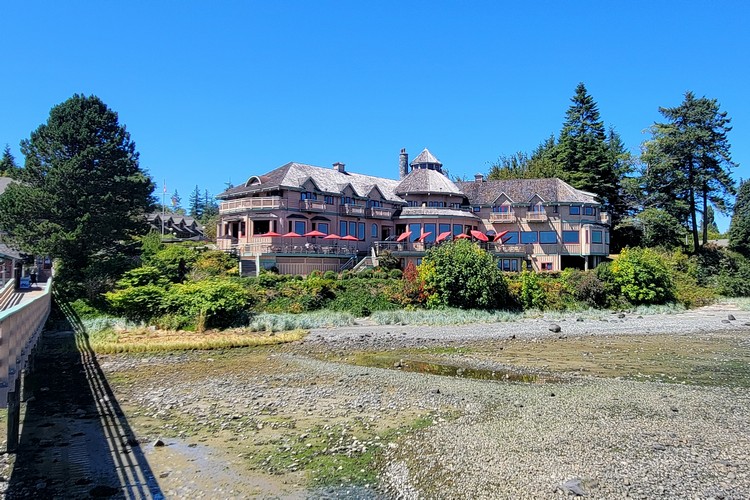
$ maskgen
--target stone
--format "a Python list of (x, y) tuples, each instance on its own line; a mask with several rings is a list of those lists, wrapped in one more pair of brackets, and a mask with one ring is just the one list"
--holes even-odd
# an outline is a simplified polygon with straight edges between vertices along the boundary
[(667, 448), (663, 445), (659, 443), (656, 443), (652, 445), (652, 449), (656, 451), (665, 451), (666, 449)]
[(554, 332), (552, 333), (557, 333), (561, 332), (561, 328), (558, 324), (554, 324), (554, 323), (549, 326), (549, 331)]
[(723, 323), (728, 324), (730, 323), (730, 320), (726, 319), (724, 319), (720, 321)]
[(617, 313), (617, 318), (621, 319), (625, 318), (625, 314), (623, 313), (619, 313), (618, 315)]
[(573, 478), (564, 482), (560, 487), (564, 493), (569, 494), (576, 496), (586, 496), (586, 493), (583, 487), (581, 480), (577, 478)]
[(158, 438), (153, 444), (154, 447), (161, 447), (165, 446), (165, 442), (162, 439)]
[(731, 321), (735, 321), (736, 319), (734, 315), (730, 314), (729, 313), (727, 319)]

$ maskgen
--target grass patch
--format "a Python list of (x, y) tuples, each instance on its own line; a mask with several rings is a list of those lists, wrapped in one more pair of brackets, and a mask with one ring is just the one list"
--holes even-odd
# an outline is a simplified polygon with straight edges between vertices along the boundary
[(304, 330), (298, 329), (277, 333), (261, 333), (238, 330), (198, 332), (154, 330), (142, 327), (128, 330), (108, 329), (90, 333), (90, 343), (95, 352), (102, 354), (154, 352), (163, 351), (192, 350), (204, 350), (243, 347), (250, 347), (285, 343), (300, 340), (308, 333)]
[(355, 324), (355, 317), (350, 313), (324, 310), (314, 312), (294, 314), (284, 313), (262, 313), (253, 317), (247, 328), (254, 331), (264, 331), (269, 332), (286, 331), (300, 329), (323, 328), (331, 327), (348, 326)]

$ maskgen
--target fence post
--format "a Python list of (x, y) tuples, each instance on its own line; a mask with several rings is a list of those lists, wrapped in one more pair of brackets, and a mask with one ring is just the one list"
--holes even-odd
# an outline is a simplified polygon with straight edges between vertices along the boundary
[(7, 414), (7, 444), (6, 446), (7, 452), (12, 453), (16, 452), (19, 443), (20, 423), (20, 388), (21, 382), (20, 375), (14, 379), (15, 390), (8, 394)]

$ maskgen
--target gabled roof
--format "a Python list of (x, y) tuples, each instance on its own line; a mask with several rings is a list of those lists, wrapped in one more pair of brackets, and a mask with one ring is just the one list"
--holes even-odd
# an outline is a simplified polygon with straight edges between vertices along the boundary
[(457, 183), (458, 187), (463, 191), (473, 205), (492, 205), (503, 194), (515, 202), (524, 203), (529, 201), (536, 195), (548, 203), (599, 203), (594, 194), (585, 192), (574, 188), (562, 180), (555, 178), (545, 179), (525, 179), (499, 180), (478, 182), (474, 181), (462, 181)]
[(450, 180), (447, 176), (436, 170), (420, 168), (421, 169), (414, 169), (399, 183), (395, 190), (396, 194), (402, 195), (407, 194), (421, 194), (425, 193), (438, 194), (450, 194), (461, 195), (463, 194), (457, 185)]
[(386, 200), (403, 204), (403, 200), (396, 195), (395, 188), (398, 184), (398, 180), (384, 178), (348, 172), (341, 172), (336, 169), (291, 162), (258, 177), (262, 180), (260, 185), (244, 185), (231, 188), (218, 195), (217, 198), (228, 199), (239, 197), (256, 192), (282, 188), (299, 190), (307, 179), (312, 179), (322, 192), (337, 194), (341, 192), (342, 187), (349, 183), (357, 196), (367, 197), (372, 187), (376, 185)]
[(442, 166), (442, 164), (426, 147), (418, 156), (414, 158), (410, 164), (412, 166), (419, 164), (427, 163), (434, 164), (438, 164)]

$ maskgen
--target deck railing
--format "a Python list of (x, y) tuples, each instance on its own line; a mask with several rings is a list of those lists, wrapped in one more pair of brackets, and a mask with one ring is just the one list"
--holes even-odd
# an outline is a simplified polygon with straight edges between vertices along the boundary
[(276, 195), (272, 197), (253, 197), (227, 201), (220, 204), (219, 210), (220, 214), (223, 214), (239, 212), (250, 210), (269, 210), (286, 208), (286, 201)]

